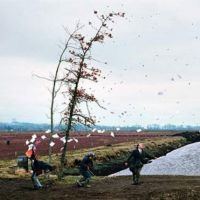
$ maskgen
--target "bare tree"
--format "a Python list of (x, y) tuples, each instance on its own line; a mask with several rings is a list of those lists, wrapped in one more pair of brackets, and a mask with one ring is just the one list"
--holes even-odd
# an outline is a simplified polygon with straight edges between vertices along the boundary
[[(70, 132), (74, 126), (78, 124), (82, 124), (88, 126), (94, 125), (96, 121), (95, 116), (91, 116), (88, 103), (93, 102), (100, 106), (98, 101), (93, 94), (89, 94), (84, 86), (81, 85), (81, 81), (88, 81), (97, 82), (102, 72), (96, 67), (91, 64), (94, 59), (91, 54), (91, 50), (95, 43), (104, 43), (106, 38), (112, 38), (110, 23), (114, 23), (114, 17), (118, 16), (120, 17), (124, 17), (124, 13), (116, 13), (112, 12), (107, 15), (99, 15), (96, 10), (94, 13), (100, 23), (98, 27), (94, 26), (90, 21), (89, 24), (95, 34), (87, 40), (86, 35), (76, 32), (70, 35), (70, 41), (74, 41), (71, 45), (67, 45), (66, 51), (67, 49), (67, 54), (64, 60), (62, 58), (62, 53), (59, 63), (64, 61), (67, 64), (65, 68), (66, 73), (62, 81), (65, 85), (65, 92), (68, 99), (66, 108), (64, 112), (63, 121), (66, 126), (65, 133), (65, 141), (62, 152), (61, 156), (59, 174), (59, 178), (61, 179), (63, 175), (64, 169), (66, 163), (67, 141), (69, 137)], [(81, 107), (83, 103), (85, 104), (88, 112), (87, 114), (83, 112), (83, 108)]]
[(74, 37), (74, 34), (80, 30), (84, 26), (80, 26), (78, 22), (73, 32), (71, 33), (65, 28), (64, 28), (68, 35), (68, 38), (63, 48), (59, 57), (59, 58), (54, 75), (53, 76), (49, 78), (34, 74), (32, 75), (38, 78), (46, 80), (52, 82), (52, 89), (50, 90), (49, 91), (51, 95), (50, 114), (50, 128), (49, 147), (48, 149), (49, 153), (49, 163), (51, 163), (52, 159), (52, 148), (50, 144), (51, 144), (52, 140), (52, 136), (54, 133), (54, 122), (55, 106), (55, 102), (57, 95), (61, 89), (61, 88), (63, 85), (63, 80), (65, 79), (58, 77), (61, 70), (62, 71), (63, 69), (61, 67), (64, 62), (65, 64), (65, 55), (67, 51), (70, 46), (70, 44)]
[[(82, 27), (79, 26), (79, 22), (76, 26), (75, 30), (70, 34), (60, 55), (57, 66), (55, 72), (52, 82), (51, 100), (50, 113), (50, 128), (51, 134), (50, 132), (49, 149), (49, 163), (51, 163), (52, 157), (51, 159), (52, 151), (52, 147), (50, 145), (52, 141), (52, 136), (54, 132), (54, 109), (55, 99), (57, 95), (61, 88), (63, 79), (58, 79), (58, 76), (62, 63), (65, 62), (65, 58), (64, 60), (65, 54), (70, 45), (70, 43), (73, 38), (75, 33), (81, 29)], [(58, 82), (60, 85), (57, 87)]]

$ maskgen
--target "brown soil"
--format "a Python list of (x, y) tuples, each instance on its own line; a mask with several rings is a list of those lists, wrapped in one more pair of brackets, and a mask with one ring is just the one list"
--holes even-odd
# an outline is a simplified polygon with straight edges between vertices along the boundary
[(125, 177), (105, 178), (101, 180), (93, 182), (91, 185), (91, 188), (79, 188), (74, 185), (69, 185), (58, 183), (54, 184), (47, 188), (37, 191), (33, 191), (30, 179), (4, 179), (0, 178), (0, 199), (8, 200), (24, 199), (22, 200), (31, 199), (43, 200), (52, 199), (57, 199), (62, 200), (67, 199), (74, 200), (78, 199), (82, 200), (86, 199), (91, 200), (95, 200), (99, 199), (104, 200), (123, 200), (128, 199), (133, 200), (200, 200), (200, 177), (171, 176), (143, 176), (141, 179), (142, 183), (139, 185), (131, 185), (131, 179), (130, 175)]

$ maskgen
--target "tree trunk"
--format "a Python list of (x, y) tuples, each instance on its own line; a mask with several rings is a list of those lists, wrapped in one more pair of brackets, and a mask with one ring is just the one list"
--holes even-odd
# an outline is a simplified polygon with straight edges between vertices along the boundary
[(67, 141), (69, 137), (69, 133), (70, 132), (66, 133), (65, 138), (66, 142), (63, 147), (63, 151), (61, 152), (63, 152), (61, 156), (59, 174), (58, 175), (58, 179), (61, 180), (64, 174), (65, 163), (67, 151)]

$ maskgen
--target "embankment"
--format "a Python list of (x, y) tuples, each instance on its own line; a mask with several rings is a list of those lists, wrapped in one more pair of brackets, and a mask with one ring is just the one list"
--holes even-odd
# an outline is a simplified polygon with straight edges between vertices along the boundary
[[(129, 142), (111, 145), (112, 146), (105, 146), (92, 149), (89, 150), (94, 152), (97, 156), (97, 160), (95, 165), (94, 174), (102, 176), (108, 175), (119, 171), (125, 169), (124, 163), (125, 163), (131, 151), (135, 148), (136, 144), (143, 142), (146, 146), (146, 151), (150, 154), (156, 157), (162, 156), (176, 149), (188, 144), (200, 141), (200, 132), (182, 132), (184, 133), (179, 133), (174, 136), (168, 137), (161, 137), (150, 139), (137, 140), (133, 142)], [(68, 161), (69, 159), (68, 165), (68, 169), (66, 170), (66, 174), (78, 174), (78, 170), (74, 168), (73, 162), (76, 157), (81, 158), (84, 153), (89, 152), (85, 150), (81, 152), (74, 152), (68, 155)]]
[[(75, 175), (79, 174), (78, 169), (74, 165), (75, 159), (82, 159), (84, 155), (91, 151), (95, 153), (97, 157), (95, 164), (95, 170), (93, 171), (95, 175), (103, 176), (111, 174), (119, 171), (125, 169), (124, 163), (127, 159), (130, 154), (130, 152), (134, 149), (137, 144), (141, 142), (145, 144), (147, 152), (152, 155), (157, 157), (165, 155), (171, 151), (188, 144), (191, 143), (200, 141), (200, 132), (183, 132), (185, 133), (180, 133), (175, 136), (167, 136), (136, 140), (128, 142), (97, 147), (88, 149), (84, 149), (72, 151), (67, 151), (67, 160), (65, 174), (68, 175)], [(13, 170), (8, 167), (16, 165), (16, 160), (11, 160), (9, 161), (0, 161), (0, 169), (1, 175), (4, 174), (4, 177), (8, 176)], [(52, 157), (53, 164), (59, 165), (60, 158), (60, 154), (54, 154)], [(48, 156), (43, 156), (38, 159), (48, 161)]]

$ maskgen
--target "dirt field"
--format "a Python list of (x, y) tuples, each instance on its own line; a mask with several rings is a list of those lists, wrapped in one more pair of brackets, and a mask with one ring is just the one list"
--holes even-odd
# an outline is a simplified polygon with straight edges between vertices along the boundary
[(200, 177), (192, 177), (170, 176), (144, 176), (141, 178), (142, 184), (136, 186), (131, 184), (131, 176), (125, 177), (105, 178), (101, 180), (93, 182), (91, 185), (91, 188), (77, 188), (74, 184), (69, 185), (63, 184), (55, 184), (48, 188), (38, 191), (34, 191), (32, 188), (31, 181), (28, 179), (0, 179), (0, 199), (6, 200), (29, 199), (45, 200), (50, 199), (57, 199), (62, 200), (67, 199), (74, 200), (78, 199), (82, 200), (86, 199), (91, 200), (103, 199), (108, 200), (126, 200), (124, 199), (137, 200), (200, 200)]

